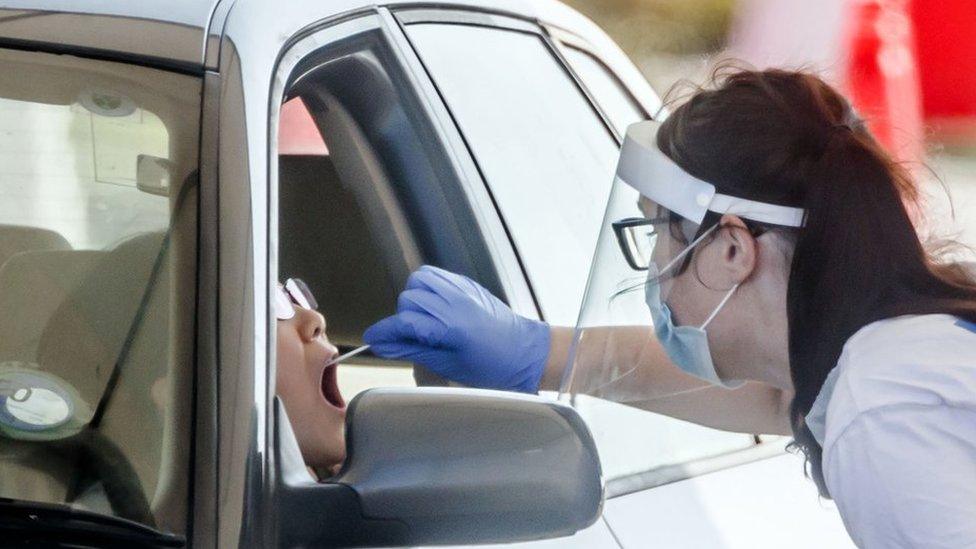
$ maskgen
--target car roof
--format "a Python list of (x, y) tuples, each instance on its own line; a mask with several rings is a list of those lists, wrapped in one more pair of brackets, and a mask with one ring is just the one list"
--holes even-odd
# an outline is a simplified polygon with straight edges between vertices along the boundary
[[(25, 47), (41, 45), (39, 49), (133, 61), (198, 73), (209, 67), (205, 57), (209, 27), (217, 28), (235, 2), (245, 9), (253, 3), (275, 3), (282, 0), (118, 0), (5, 0), (0, 10), (0, 44)], [(395, 0), (379, 3), (369, 0), (327, 0), (334, 8), (334, 15), (379, 5), (394, 7), (414, 5), (432, 7), (461, 7), (499, 11), (560, 25), (565, 28), (593, 26), (590, 22), (573, 10), (555, 0)]]

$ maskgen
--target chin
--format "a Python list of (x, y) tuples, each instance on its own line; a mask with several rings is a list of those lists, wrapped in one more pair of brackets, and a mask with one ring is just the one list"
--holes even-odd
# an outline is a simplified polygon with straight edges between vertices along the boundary
[(346, 457), (346, 450), (345, 439), (343, 429), (340, 428), (336, 435), (319, 437), (312, 443), (310, 448), (302, 448), (303, 457), (307, 465), (316, 469), (327, 470), (334, 468), (342, 464)]

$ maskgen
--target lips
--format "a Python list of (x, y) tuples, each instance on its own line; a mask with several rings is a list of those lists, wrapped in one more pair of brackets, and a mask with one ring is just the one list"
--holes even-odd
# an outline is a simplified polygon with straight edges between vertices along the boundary
[(323, 369), (320, 385), (320, 390), (323, 397), (330, 405), (340, 410), (344, 410), (346, 405), (344, 400), (338, 387), (337, 378), (337, 371), (338, 365), (332, 365)]

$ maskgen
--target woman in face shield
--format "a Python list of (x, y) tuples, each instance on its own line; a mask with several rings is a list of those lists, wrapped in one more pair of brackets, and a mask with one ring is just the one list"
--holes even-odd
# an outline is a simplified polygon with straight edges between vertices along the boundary
[[(867, 547), (976, 546), (976, 283), (967, 269), (921, 241), (915, 224), (920, 221), (917, 183), (883, 151), (844, 98), (818, 78), (806, 73), (771, 70), (734, 72), (691, 97), (662, 122), (650, 121), (631, 126), (624, 141), (608, 216), (588, 285), (579, 327), (559, 328), (519, 316), (471, 280), (428, 266), (413, 275), (400, 298), (397, 314), (372, 326), (365, 335), (375, 354), (415, 361), (468, 385), (527, 391), (559, 388), (613, 399), (710, 426), (752, 433), (790, 433), (806, 456), (812, 478), (823, 496), (834, 498), (854, 542)], [(630, 321), (623, 299), (636, 294), (654, 327)], [(615, 200), (639, 193), (639, 215), (614, 217)]]

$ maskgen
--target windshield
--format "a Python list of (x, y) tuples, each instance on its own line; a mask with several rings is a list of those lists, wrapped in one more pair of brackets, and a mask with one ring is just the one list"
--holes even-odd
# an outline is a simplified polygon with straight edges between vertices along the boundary
[(0, 111), (0, 343), (0, 498), (68, 505), (78, 510), (117, 516), (170, 532), (185, 533), (189, 438), (196, 243), (196, 179), (201, 83), (198, 78), (127, 65), (58, 55), (0, 50)]

